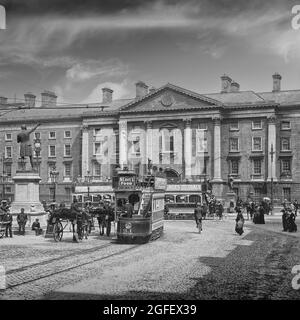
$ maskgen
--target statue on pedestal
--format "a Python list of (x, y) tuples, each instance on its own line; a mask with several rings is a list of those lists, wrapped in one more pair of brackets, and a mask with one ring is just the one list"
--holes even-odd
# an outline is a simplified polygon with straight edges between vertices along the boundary
[[(25, 166), (25, 157), (28, 156), (30, 160), (31, 168), (33, 171), (33, 163), (32, 150), (30, 138), (30, 134), (37, 129), (38, 126), (40, 126), (40, 124), (37, 124), (35, 127), (30, 130), (27, 130), (26, 125), (22, 125), (21, 128), (21, 132), (18, 133), (17, 138), (17, 142), (20, 143), (20, 156), (22, 160), (22, 162)], [(23, 165), (23, 170), (25, 169)]]

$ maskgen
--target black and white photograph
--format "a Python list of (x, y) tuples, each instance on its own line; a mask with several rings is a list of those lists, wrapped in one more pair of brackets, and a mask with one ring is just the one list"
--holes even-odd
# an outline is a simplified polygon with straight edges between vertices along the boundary
[(110, 319), (115, 316), (130, 318), (164, 315), (200, 316), (200, 301), (300, 300), (300, 1), (160, 0), (0, 0), (0, 301), (94, 300), (106, 304), (98, 309), (98, 319)]

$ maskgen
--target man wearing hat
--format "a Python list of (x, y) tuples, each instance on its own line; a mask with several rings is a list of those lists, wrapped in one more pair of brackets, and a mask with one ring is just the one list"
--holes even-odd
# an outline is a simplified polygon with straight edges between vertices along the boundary
[(7, 212), (4, 218), (4, 220), (6, 223), (6, 225), (5, 236), (8, 237), (8, 232), (11, 239), (13, 237), (12, 234), (12, 224), (13, 218), (10, 212), (9, 211), (8, 209)]
[(21, 212), (19, 213), (17, 217), (17, 221), (19, 225), (19, 234), (25, 235), (25, 228), (28, 218), (26, 213), (25, 215), (25, 212), (24, 208), (21, 208)]

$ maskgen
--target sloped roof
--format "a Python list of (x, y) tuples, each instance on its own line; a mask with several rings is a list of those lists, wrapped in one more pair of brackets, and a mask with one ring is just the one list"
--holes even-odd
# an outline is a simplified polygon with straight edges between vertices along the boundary
[(223, 103), (224, 104), (237, 104), (242, 103), (240, 104), (251, 103), (256, 103), (267, 102), (265, 101), (270, 99), (265, 99), (255, 93), (256, 92), (250, 91), (237, 91), (239, 92), (219, 93), (214, 93), (206, 94), (204, 95), (208, 97), (219, 101)]
[(0, 123), (7, 122), (21, 121), (48, 120), (61, 118), (68, 119), (80, 118), (86, 113), (92, 114), (105, 113), (109, 113), (119, 109), (123, 105), (128, 103), (132, 99), (119, 99), (121, 100), (116, 100), (109, 104), (95, 103), (87, 105), (68, 105), (52, 107), (38, 107), (30, 109), (1, 109), (0, 113)]
[(296, 104), (299, 103), (300, 105), (300, 90), (285, 90), (287, 91), (271, 92), (262, 92), (257, 94), (266, 100), (272, 100), (282, 105)]

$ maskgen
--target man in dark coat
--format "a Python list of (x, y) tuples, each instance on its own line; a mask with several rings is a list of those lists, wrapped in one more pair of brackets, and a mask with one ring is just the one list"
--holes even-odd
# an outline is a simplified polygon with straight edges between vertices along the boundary
[(40, 235), (42, 232), (41, 225), (40, 227), (39, 219), (37, 219), (33, 222), (32, 227), (32, 231), (35, 231), (36, 236)]
[(126, 217), (131, 218), (132, 218), (133, 212), (133, 206), (127, 199), (126, 202), (125, 207)]
[(12, 226), (13, 218), (9, 211), (7, 211), (6, 216), (5, 214), (4, 220), (6, 224), (5, 226), (6, 228), (5, 232), (5, 236), (8, 237), (8, 232), (11, 238), (13, 237), (12, 232)]
[(21, 235), (25, 235), (25, 228), (28, 218), (26, 213), (25, 215), (25, 211), (24, 208), (21, 208), (21, 212), (17, 215), (17, 220), (19, 227), (19, 234)]
[(197, 203), (196, 207), (194, 211), (194, 216), (196, 223), (196, 225), (197, 229), (200, 223), (200, 231), (202, 231), (202, 216), (203, 210), (200, 203)]

